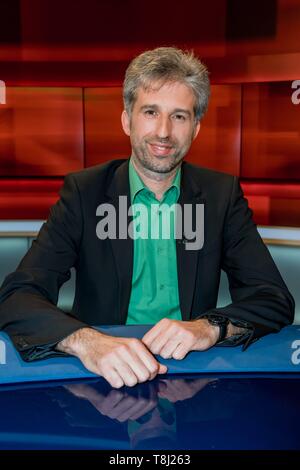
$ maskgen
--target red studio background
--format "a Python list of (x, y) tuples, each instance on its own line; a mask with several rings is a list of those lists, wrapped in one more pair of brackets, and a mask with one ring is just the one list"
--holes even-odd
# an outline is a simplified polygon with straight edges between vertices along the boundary
[(300, 226), (300, 105), (292, 97), (292, 83), (300, 78), (300, 0), (271, 0), (244, 2), (233, 0), (202, 1), (186, 0), (184, 4), (168, 0), (147, 2), (136, 0), (42, 0), (0, 0), (1, 27), (0, 32), (0, 79), (6, 84), (6, 104), (0, 104), (0, 219), (25, 219), (46, 218), (51, 204), (55, 202), (65, 174), (112, 159), (129, 156), (130, 150), (128, 139), (121, 130), (120, 115), (122, 108), (122, 82), (125, 70), (130, 60), (145, 49), (163, 45), (172, 45), (193, 50), (209, 66), (212, 92), (209, 110), (202, 123), (202, 128), (187, 157), (191, 162), (240, 176), (242, 184), (257, 223), (264, 225)]

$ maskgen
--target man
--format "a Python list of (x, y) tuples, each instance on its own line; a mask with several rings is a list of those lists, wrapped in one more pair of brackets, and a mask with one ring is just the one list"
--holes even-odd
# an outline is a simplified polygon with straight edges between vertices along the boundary
[[(293, 320), (294, 302), (258, 233), (236, 177), (181, 163), (200, 128), (200, 121), (207, 108), (209, 93), (208, 73), (204, 65), (192, 55), (175, 48), (160, 48), (144, 53), (134, 59), (127, 69), (124, 84), (124, 110), (122, 116), (122, 127), (131, 140), (132, 152), (130, 160), (109, 162), (66, 177), (60, 200), (51, 210), (50, 217), (15, 272), (6, 277), (0, 295), (0, 325), (9, 335), (26, 361), (67, 353), (78, 357), (87, 369), (103, 376), (113, 387), (132, 386), (166, 372), (167, 368), (155, 359), (154, 354), (166, 358), (183, 359), (189, 351), (203, 351), (217, 344), (226, 345), (244, 344), (244, 348), (265, 334), (278, 331)], [(176, 203), (184, 212), (189, 205), (199, 215), (198, 207), (204, 207), (204, 222), (193, 231), (197, 238), (199, 230), (204, 230), (204, 244), (193, 249), (184, 237), (177, 238), (177, 220), (170, 223), (170, 237), (139, 237), (135, 207), (145, 207), (146, 213), (140, 222), (157, 211), (150, 224), (158, 224), (162, 211)], [(141, 340), (108, 336), (90, 326), (134, 323), (154, 325)], [(76, 270), (76, 294), (71, 316), (56, 307), (59, 289), (69, 277), (72, 265)], [(227, 273), (233, 303), (223, 308), (215, 309), (221, 268)], [(109, 211), (110, 206), (115, 210), (117, 224), (123, 235), (115, 237), (120, 230), (113, 230), (111, 236), (103, 237), (103, 207)], [(133, 222), (134, 237), (124, 236), (124, 219), (127, 226)], [(125, 209), (119, 204), (122, 197), (126, 199)]]

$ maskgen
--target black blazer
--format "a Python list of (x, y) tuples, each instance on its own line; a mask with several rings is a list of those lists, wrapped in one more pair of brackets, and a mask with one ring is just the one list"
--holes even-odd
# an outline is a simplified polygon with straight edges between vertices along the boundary
[[(96, 211), (99, 204), (109, 202), (115, 205), (118, 212), (118, 195), (126, 195), (130, 201), (128, 169), (128, 160), (116, 160), (66, 176), (60, 199), (51, 209), (49, 219), (42, 227), (38, 236), (14, 273), (7, 276), (0, 291), (0, 328), (8, 333), (25, 361), (56, 354), (51, 347), (68, 335), (85, 325), (125, 324), (130, 296), (133, 264), (133, 239), (100, 240), (96, 235), (96, 226), (99, 221)], [(270, 332), (275, 332), (293, 321), (294, 302), (257, 230), (252, 218), (252, 214), (242, 193), (237, 177), (183, 163), (179, 203), (205, 203), (204, 246), (198, 251), (186, 250), (183, 242), (177, 241), (177, 261), (180, 304), (183, 320), (196, 318), (216, 309), (221, 268), (227, 273), (232, 301), (228, 306), (218, 309), (219, 313), (234, 320), (244, 320), (252, 325), (253, 332), (247, 344)], [(76, 268), (76, 292), (71, 316), (56, 307), (60, 286), (69, 279), (71, 266)]]

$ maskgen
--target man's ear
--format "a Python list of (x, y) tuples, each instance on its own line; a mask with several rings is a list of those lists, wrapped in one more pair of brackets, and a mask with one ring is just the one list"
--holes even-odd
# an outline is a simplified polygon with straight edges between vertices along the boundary
[(126, 110), (123, 110), (122, 114), (121, 115), (121, 120), (122, 126), (124, 133), (128, 136), (130, 136), (130, 119)]
[(196, 126), (195, 124), (193, 139), (194, 140), (197, 136), (199, 132), (201, 125), (200, 121), (197, 121)]

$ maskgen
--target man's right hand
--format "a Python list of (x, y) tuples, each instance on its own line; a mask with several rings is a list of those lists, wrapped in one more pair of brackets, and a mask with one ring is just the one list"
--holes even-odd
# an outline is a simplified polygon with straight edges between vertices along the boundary
[(133, 338), (125, 338), (109, 336), (91, 328), (82, 328), (61, 341), (55, 348), (59, 350), (78, 357), (86, 368), (90, 371), (105, 378), (113, 388), (119, 388), (126, 385), (131, 387), (139, 383), (154, 379), (157, 374), (165, 374), (167, 371), (167, 367), (159, 363), (152, 354), (140, 340)]

